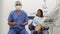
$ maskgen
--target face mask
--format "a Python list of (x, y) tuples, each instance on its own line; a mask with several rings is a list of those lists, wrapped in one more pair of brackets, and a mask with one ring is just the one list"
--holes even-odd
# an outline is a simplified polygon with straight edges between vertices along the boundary
[(21, 10), (22, 7), (20, 6), (16, 6), (16, 10)]

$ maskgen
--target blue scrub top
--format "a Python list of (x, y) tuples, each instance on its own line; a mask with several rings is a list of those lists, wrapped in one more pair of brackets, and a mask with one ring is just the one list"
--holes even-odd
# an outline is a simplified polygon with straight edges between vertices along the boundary
[(14, 26), (10, 26), (10, 28), (16, 28), (21, 29), (25, 29), (25, 26), (23, 25), (22, 24), (26, 22), (28, 22), (28, 17), (26, 13), (22, 10), (21, 11), (20, 15), (17, 14), (16, 10), (15, 10), (11, 12), (8, 18), (8, 22), (16, 22), (18, 24)]

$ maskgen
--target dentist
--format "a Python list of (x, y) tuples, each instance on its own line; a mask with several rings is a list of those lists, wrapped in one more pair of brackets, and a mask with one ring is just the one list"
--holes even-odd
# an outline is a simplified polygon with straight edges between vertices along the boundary
[(25, 25), (29, 24), (28, 23), (28, 17), (26, 13), (25, 14), (24, 10), (20, 9), (22, 8), (22, 5), (20, 1), (16, 1), (15, 5), (16, 9), (16, 10), (11, 11), (11, 13), (9, 15), (8, 20), (8, 24), (10, 27), (8, 34), (28, 34), (28, 33), (25, 29)]

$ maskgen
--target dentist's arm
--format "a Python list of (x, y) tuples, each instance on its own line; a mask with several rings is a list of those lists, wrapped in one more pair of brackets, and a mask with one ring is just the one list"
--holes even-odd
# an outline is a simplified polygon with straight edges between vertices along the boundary
[(10, 26), (14, 25), (13, 26), (18, 24), (15, 22), (8, 22), (9, 27)]
[(23, 25), (27, 25), (28, 23), (28, 17), (26, 13)]
[(8, 24), (9, 26), (14, 25), (16, 25), (16, 22), (13, 22), (13, 13), (12, 11), (9, 15), (8, 20)]

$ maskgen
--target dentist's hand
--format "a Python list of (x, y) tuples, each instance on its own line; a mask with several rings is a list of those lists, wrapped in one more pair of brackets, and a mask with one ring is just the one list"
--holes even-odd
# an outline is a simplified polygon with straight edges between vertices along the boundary
[(13, 22), (12, 25), (17, 25), (17, 23), (15, 22)]
[(26, 22), (21, 25), (25, 25), (24, 26), (28, 24), (28, 22)]

